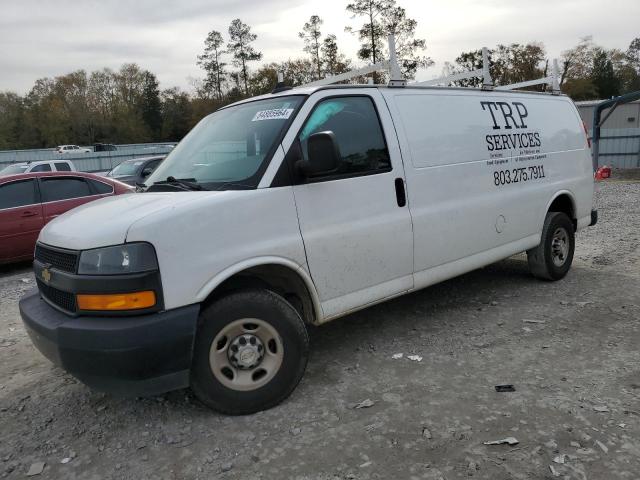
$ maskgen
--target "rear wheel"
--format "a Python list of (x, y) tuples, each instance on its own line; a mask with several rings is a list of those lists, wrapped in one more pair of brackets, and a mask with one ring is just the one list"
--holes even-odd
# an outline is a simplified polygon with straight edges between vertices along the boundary
[(542, 232), (540, 245), (527, 251), (528, 264), (531, 272), (535, 277), (547, 280), (558, 280), (564, 277), (570, 269), (574, 255), (575, 243), (574, 228), (573, 224), (567, 215), (561, 212), (549, 212), (546, 216)]
[(233, 293), (218, 300), (203, 310), (201, 314), (201, 324), (196, 338), (191, 376), (191, 387), (198, 398), (208, 406), (223, 413), (235, 415), (248, 414), (273, 407), (285, 399), (295, 388), (303, 375), (308, 358), (309, 344), (306, 328), (298, 313), (286, 300), (269, 290), (254, 289)]

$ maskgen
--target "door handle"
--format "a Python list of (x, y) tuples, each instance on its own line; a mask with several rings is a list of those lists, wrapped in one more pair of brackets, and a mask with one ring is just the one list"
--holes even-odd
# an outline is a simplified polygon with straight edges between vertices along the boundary
[(404, 182), (402, 178), (395, 178), (395, 186), (397, 203), (399, 207), (404, 207), (406, 204), (406, 195), (405, 191)]
[(37, 215), (37, 212), (25, 211), (27, 212), (23, 212), (21, 216), (23, 218), (32, 217)]

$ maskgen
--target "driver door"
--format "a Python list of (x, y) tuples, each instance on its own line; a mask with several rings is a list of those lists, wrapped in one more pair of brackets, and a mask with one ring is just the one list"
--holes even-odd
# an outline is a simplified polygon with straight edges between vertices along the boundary
[(339, 166), (333, 174), (298, 180), (293, 188), (309, 269), (320, 298), (325, 318), (339, 315), (366, 305), (409, 290), (413, 287), (413, 237), (411, 216), (406, 202), (403, 164), (391, 119), (383, 99), (377, 89), (358, 90), (351, 91), (320, 91), (307, 102), (313, 106), (307, 117), (304, 111), (299, 115), (306, 118), (301, 127), (291, 128), (298, 133), (294, 141), (289, 134), (283, 143), (299, 141), (304, 159), (308, 160), (307, 144), (309, 136), (319, 132), (333, 132), (339, 153)]

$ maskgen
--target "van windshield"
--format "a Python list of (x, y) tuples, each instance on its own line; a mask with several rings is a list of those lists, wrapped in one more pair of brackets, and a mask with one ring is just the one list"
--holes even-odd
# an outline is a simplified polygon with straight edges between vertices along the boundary
[(302, 103), (305, 97), (298, 95), (281, 97), (251, 102), (220, 110), (204, 118), (178, 145), (145, 182), (148, 187), (157, 182), (164, 182), (170, 177), (199, 184), (208, 189), (256, 188), (271, 156), (298, 108)]

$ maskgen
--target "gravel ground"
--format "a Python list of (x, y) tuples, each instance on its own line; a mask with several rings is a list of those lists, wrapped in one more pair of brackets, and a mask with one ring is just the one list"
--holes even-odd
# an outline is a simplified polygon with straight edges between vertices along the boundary
[[(573, 269), (564, 280), (554, 283), (538, 282), (528, 274), (525, 257), (520, 255), (425, 290), (368, 309), (312, 331), (312, 354), (306, 375), (295, 393), (283, 404), (267, 412), (244, 417), (225, 417), (207, 410), (186, 389), (155, 398), (122, 399), (94, 392), (53, 366), (32, 347), (19, 318), (16, 300), (35, 283), (27, 264), (0, 271), (0, 477), (24, 478), (30, 468), (46, 465), (37, 478), (92, 479), (231, 479), (250, 478), (279, 479), (454, 479), (458, 478), (509, 479), (638, 479), (640, 470), (640, 327), (640, 184), (627, 178), (602, 184), (597, 200), (600, 216), (598, 225), (579, 234)], [(515, 437), (517, 445), (487, 445), (483, 442)], [(513, 384), (516, 392), (496, 393), (494, 385)], [(370, 408), (352, 408), (367, 399)]]

